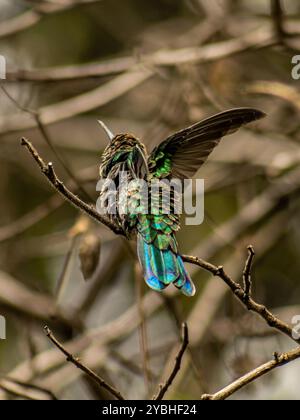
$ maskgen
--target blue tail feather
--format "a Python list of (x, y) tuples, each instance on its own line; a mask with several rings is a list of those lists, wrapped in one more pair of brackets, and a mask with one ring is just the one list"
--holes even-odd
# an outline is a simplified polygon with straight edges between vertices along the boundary
[(145, 280), (149, 287), (157, 291), (163, 291), (169, 284), (173, 283), (181, 292), (187, 296), (193, 296), (195, 293), (195, 287), (190, 277), (185, 268), (181, 257), (175, 254), (171, 248), (165, 249), (159, 249), (152, 243), (148, 243), (144, 240), (142, 235), (138, 233), (137, 240), (137, 248), (139, 260), (142, 266)]
[(195, 295), (196, 291), (195, 285), (191, 279), (189, 274), (185, 268), (182, 260), (181, 256), (177, 256), (177, 259), (179, 267), (181, 274), (180, 279), (173, 284), (177, 287), (177, 288), (181, 290), (181, 292), (187, 296), (191, 297)]

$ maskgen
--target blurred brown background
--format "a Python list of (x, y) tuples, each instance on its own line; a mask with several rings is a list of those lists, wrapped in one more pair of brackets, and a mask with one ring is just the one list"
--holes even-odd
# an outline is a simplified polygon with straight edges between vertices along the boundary
[[(139, 136), (150, 149), (170, 133), (219, 111), (238, 106), (254, 106), (268, 113), (268, 118), (224, 140), (198, 174), (206, 180), (205, 222), (201, 226), (183, 227), (178, 236), (182, 253), (198, 256), (225, 267), (236, 280), (241, 278), (248, 244), (252, 243), (257, 253), (253, 276), (255, 298), (266, 305), (288, 323), (300, 312), (299, 253), (300, 131), (299, 116), (300, 100), (299, 81), (293, 80), (291, 59), (300, 47), (300, 3), (291, 0), (282, 1), (283, 19), (278, 15), (278, 2), (266, 0), (162, 0), (42, 1), (0, 0), (0, 52), (7, 59), (7, 77), (0, 92), (0, 312), (7, 320), (7, 340), (0, 340), (0, 374), (52, 390), (59, 399), (91, 399), (108, 398), (73, 366), (65, 363), (62, 355), (51, 344), (43, 332), (43, 326), (47, 323), (69, 349), (130, 398), (144, 398), (151, 395), (155, 384), (170, 370), (179, 336), (178, 324), (187, 319), (190, 331), (190, 351), (178, 376), (167, 397), (179, 399), (198, 399), (203, 392), (213, 392), (270, 358), (273, 352), (291, 348), (291, 342), (267, 328), (264, 323), (246, 312), (221, 281), (194, 267), (189, 267), (198, 289), (196, 296), (190, 299), (174, 294), (157, 295), (135, 279), (134, 260), (125, 243), (104, 227), (83, 218), (51, 188), (25, 149), (20, 146), (20, 137), (25, 136), (33, 142), (46, 161), (52, 161), (59, 176), (85, 200), (78, 182), (95, 203), (97, 197), (96, 184), (101, 153), (107, 140), (96, 121), (103, 119), (114, 132), (132, 132)], [(299, 398), (299, 366), (296, 362), (258, 381), (232, 397), (255, 399)], [(147, 331), (147, 358), (140, 349), (141, 335), (140, 317)], [(92, 260), (91, 279), (84, 281), (78, 254), (87, 265)], [(32, 111), (39, 111), (39, 120), (47, 133), (47, 143)], [(15, 394), (2, 391), (0, 398), (18, 398)], [(145, 299), (137, 305), (141, 291)]]

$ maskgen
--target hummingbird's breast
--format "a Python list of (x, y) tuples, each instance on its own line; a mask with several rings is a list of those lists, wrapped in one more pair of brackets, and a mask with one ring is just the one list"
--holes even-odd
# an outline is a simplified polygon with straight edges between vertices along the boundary
[(137, 220), (137, 216), (132, 209), (138, 205), (140, 199), (139, 195), (138, 184), (139, 180), (147, 182), (148, 165), (147, 164), (147, 154), (145, 146), (136, 138), (129, 134), (122, 134), (116, 136), (106, 148), (103, 154), (100, 169), (100, 175), (104, 182), (100, 191), (100, 200), (102, 198), (103, 206), (108, 209), (108, 215), (128, 233), (134, 228)]

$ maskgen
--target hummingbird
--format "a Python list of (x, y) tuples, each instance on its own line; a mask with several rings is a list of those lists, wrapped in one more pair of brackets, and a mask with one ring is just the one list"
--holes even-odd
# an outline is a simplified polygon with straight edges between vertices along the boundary
[[(110, 219), (121, 228), (128, 239), (137, 238), (137, 254), (143, 273), (143, 277), (150, 288), (160, 292), (172, 284), (188, 297), (194, 296), (196, 291), (195, 285), (185, 267), (178, 249), (176, 234), (180, 227), (179, 215), (174, 211), (176, 195), (170, 193), (167, 182), (160, 193), (156, 208), (151, 207), (147, 204), (141, 205), (141, 193), (134, 182), (142, 180), (148, 191), (150, 197), (152, 193), (151, 181), (165, 181), (174, 178), (181, 181), (192, 178), (224, 136), (234, 133), (242, 126), (265, 117), (264, 113), (256, 109), (250, 108), (237, 108), (225, 111), (196, 123), (169, 136), (157, 146), (148, 154), (145, 145), (133, 135), (128, 133), (114, 135), (103, 122), (99, 121), (109, 137), (109, 143), (103, 152), (100, 167), (100, 177), (105, 180), (100, 189), (100, 199), (107, 205), (106, 210)], [(171, 200), (171, 210), (167, 211), (163, 205), (164, 193), (169, 193)], [(120, 210), (125, 199), (129, 204), (127, 213)], [(121, 189), (125, 181), (130, 183), (131, 188)], [(140, 206), (139, 211), (130, 211), (130, 203), (135, 208)], [(114, 182), (115, 189), (111, 191), (111, 182)], [(126, 174), (124, 179), (119, 178), (121, 173)]]

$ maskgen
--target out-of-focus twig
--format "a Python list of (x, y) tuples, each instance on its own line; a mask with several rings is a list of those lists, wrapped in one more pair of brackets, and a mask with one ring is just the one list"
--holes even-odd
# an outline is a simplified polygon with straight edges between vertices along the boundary
[(101, 287), (105, 286), (110, 283), (116, 275), (116, 274), (120, 269), (125, 258), (125, 248), (124, 244), (125, 240), (124, 238), (116, 238), (112, 245), (113, 249), (110, 256), (109, 260), (98, 269), (97, 270), (90, 282), (86, 285), (84, 293), (80, 292), (79, 301), (77, 305), (77, 310), (83, 318), (95, 302), (99, 294)]
[(75, 327), (80, 325), (80, 322), (76, 319), (71, 317), (62, 310), (58, 310), (52, 298), (39, 292), (31, 290), (16, 280), (10, 275), (0, 270), (0, 302), (5, 305), (23, 314), (38, 320), (46, 320), (57, 319), (57, 321), (68, 326)]
[[(61, 196), (55, 193), (50, 198), (38, 205), (27, 213), (21, 216), (16, 220), (5, 226), (0, 226), (0, 242), (8, 240), (16, 236), (21, 234), (25, 231), (39, 222), (48, 216), (57, 209), (65, 202)], [(90, 177), (89, 172), (91, 168), (86, 168), (79, 172), (81, 179), (81, 175), (83, 175), (83, 181), (86, 182), (86, 176)], [(72, 180), (66, 182), (67, 188), (72, 189), (77, 187)]]
[(26, 230), (34, 225), (49, 215), (61, 205), (62, 201), (61, 197), (56, 194), (45, 201), (18, 219), (14, 221), (10, 224), (5, 226), (0, 226), (0, 242), (7, 240), (21, 234)]
[[(16, 397), (31, 400), (43, 400), (45, 399), (56, 400), (58, 399), (53, 392), (45, 388), (33, 384), (20, 381), (7, 377), (3, 377), (0, 386), (4, 391)], [(9, 385), (13, 384), (14, 386), (13, 388)]]
[(248, 86), (246, 89), (246, 93), (255, 94), (268, 95), (280, 98), (291, 103), (295, 108), (300, 109), (300, 95), (299, 91), (292, 86), (287, 84), (275, 81), (256, 81)]
[(284, 44), (284, 39), (286, 36), (286, 31), (284, 25), (284, 15), (283, 8), (281, 2), (281, 0), (271, 0), (271, 14), (273, 19), (275, 31), (276, 36), (279, 43)]
[(64, 260), (63, 266), (56, 285), (55, 290), (55, 298), (58, 305), (59, 303), (62, 295), (70, 277), (70, 272), (72, 268), (72, 264), (78, 244), (80, 240), (80, 236), (74, 236), (71, 240), (71, 242), (68, 250)]
[(61, 352), (67, 356), (67, 361), (72, 363), (90, 377), (101, 387), (102, 387), (108, 391), (116, 398), (119, 400), (124, 400), (124, 398), (119, 391), (110, 385), (90, 369), (81, 363), (78, 358), (76, 358), (70, 353), (66, 349), (55, 337), (49, 328), (46, 325), (45, 332), (47, 336), (52, 342)]
[[(213, 43), (199, 47), (195, 47), (164, 50), (159, 50), (151, 54), (144, 55), (138, 60), (135, 56), (118, 58), (94, 64), (85, 64), (60, 68), (39, 69), (13, 72), (8, 72), (7, 77), (7, 81), (37, 81), (42, 82), (77, 79), (89, 77), (99, 77), (126, 72), (125, 74), (144, 73), (141, 69), (146, 67), (150, 72), (149, 67), (164, 66), (176, 66), (191, 63), (203, 63), (210, 62), (231, 56), (248, 50), (267, 47), (273, 45), (274, 39), (272, 31), (267, 27), (263, 27), (252, 32), (230, 40)], [(108, 82), (109, 86), (112, 83)]]
[(173, 381), (180, 369), (183, 356), (188, 346), (189, 340), (188, 331), (188, 327), (186, 323), (182, 323), (182, 343), (178, 353), (175, 359), (175, 362), (174, 367), (170, 375), (167, 379), (165, 383), (161, 385), (159, 391), (157, 395), (152, 398), (155, 400), (162, 400), (169, 388), (172, 384)]
[(62, 11), (75, 6), (84, 4), (93, 3), (103, 0), (81, 0), (77, 1), (73, 0), (66, 0), (63, 2), (60, 1), (47, 4), (47, 1), (43, 2), (38, 2), (41, 3), (30, 10), (9, 19), (5, 20), (0, 23), (0, 38), (9, 36), (14, 35), (22, 31), (31, 27), (36, 24), (42, 19), (44, 15), (50, 14)]
[[(154, 73), (147, 69), (136, 69), (123, 74), (92, 90), (62, 101), (56, 104), (45, 106), (37, 110), (41, 123), (46, 126), (53, 123), (67, 119), (105, 105), (115, 99), (130, 91), (151, 77)], [(36, 123), (28, 113), (24, 112), (24, 114), (8, 116), (0, 124), (0, 133), (13, 132), (36, 127)]]
[(2, 84), (1, 89), (5, 94), (16, 106), (16, 107), (29, 114), (34, 118), (40, 131), (42, 136), (53, 153), (64, 169), (77, 186), (79, 190), (84, 196), (86, 200), (93, 201), (89, 195), (79, 182), (77, 177), (70, 168), (65, 162), (64, 158), (60, 154), (57, 149), (54, 145), (48, 133), (46, 128), (42, 122), (38, 111), (32, 110), (19, 104), (17, 100), (14, 98), (12, 96)]

